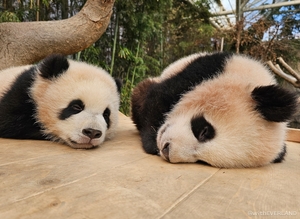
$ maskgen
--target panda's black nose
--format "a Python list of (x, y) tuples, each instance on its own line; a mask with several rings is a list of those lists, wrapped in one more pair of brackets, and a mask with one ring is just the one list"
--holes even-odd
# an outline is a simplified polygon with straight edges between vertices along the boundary
[(100, 138), (102, 136), (102, 132), (99, 130), (94, 129), (90, 128), (85, 128), (87, 129), (83, 129), (82, 132), (83, 134), (87, 136), (91, 139)]
[(169, 151), (170, 143), (168, 142), (167, 141), (164, 145), (163, 150), (162, 148), (162, 152), (166, 160), (169, 161)]

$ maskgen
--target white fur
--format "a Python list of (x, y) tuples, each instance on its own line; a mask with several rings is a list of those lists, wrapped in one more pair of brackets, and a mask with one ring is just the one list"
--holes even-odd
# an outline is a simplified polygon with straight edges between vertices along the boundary
[(11, 85), (18, 75), (20, 75), (23, 71), (27, 70), (32, 66), (30, 65), (24, 65), (26, 66), (21, 66), (13, 67), (0, 71), (0, 98), (1, 98), (5, 91), (10, 88)]

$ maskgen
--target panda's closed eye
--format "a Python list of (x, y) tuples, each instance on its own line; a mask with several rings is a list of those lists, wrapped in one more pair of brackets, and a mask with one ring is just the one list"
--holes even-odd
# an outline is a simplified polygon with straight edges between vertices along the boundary
[(215, 136), (215, 130), (211, 124), (202, 116), (194, 118), (191, 121), (191, 128), (194, 135), (196, 139), (200, 142), (205, 142), (214, 138)]
[(77, 114), (84, 110), (85, 106), (83, 102), (79, 99), (75, 99), (70, 102), (66, 108), (62, 109), (59, 115), (59, 118), (60, 120), (64, 120), (75, 114)]
[(74, 111), (82, 112), (80, 111), (84, 110), (84, 106), (80, 104), (75, 103), (75, 104), (71, 106)]
[(208, 138), (209, 134), (208, 126), (207, 126), (203, 127), (203, 128), (200, 132), (198, 139), (200, 141), (204, 141)]

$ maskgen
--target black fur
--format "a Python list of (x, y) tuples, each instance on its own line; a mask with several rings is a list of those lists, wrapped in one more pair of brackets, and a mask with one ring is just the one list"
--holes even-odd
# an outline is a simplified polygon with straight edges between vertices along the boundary
[(256, 87), (252, 92), (252, 98), (257, 102), (256, 110), (260, 112), (260, 113), (266, 120), (276, 122), (285, 122), (291, 119), (297, 110), (297, 98), (296, 94), (276, 85), (271, 85), (267, 86)]
[(145, 80), (139, 83), (137, 87), (135, 87), (131, 96), (131, 117), (136, 126), (139, 131), (144, 127), (144, 118), (143, 118), (141, 113), (144, 112), (144, 107), (149, 87), (153, 85), (155, 83), (153, 80), (149, 79), (145, 79)]
[(42, 77), (46, 79), (51, 79), (59, 76), (66, 71), (69, 67), (69, 63), (67, 59), (67, 58), (62, 55), (58, 54), (54, 54), (45, 58), (42, 62), (38, 64), (38, 68)]
[(284, 144), (282, 150), (274, 160), (274, 161), (271, 162), (273, 163), (279, 163), (283, 161), (286, 154), (286, 144)]
[(17, 77), (15, 81), (9, 90), (5, 93), (3, 97), (0, 101), (0, 137), (6, 138), (27, 139), (44, 139), (44, 136), (42, 135), (40, 126), (34, 118), (33, 115), (35, 111), (35, 106), (28, 94), (29, 90), (28, 90), (32, 85), (36, 76), (36, 70), (34, 66)]
[(107, 124), (107, 127), (109, 130), (110, 126), (110, 118), (111, 112), (109, 108), (106, 108), (104, 112), (103, 111), (103, 116)]
[[(192, 61), (187, 67), (177, 74), (167, 79), (161, 83), (151, 83), (147, 84), (147, 90), (144, 90), (144, 100), (141, 105), (135, 105), (136, 101), (132, 101), (132, 117), (140, 132), (142, 140), (144, 151), (150, 154), (158, 154), (158, 149), (156, 143), (156, 138), (158, 129), (163, 123), (165, 119), (165, 115), (172, 109), (172, 106), (178, 102), (183, 94), (193, 89), (195, 86), (215, 77), (221, 73), (226, 63), (224, 62), (233, 55), (226, 53), (214, 53), (216, 54), (207, 55), (200, 57)], [(137, 95), (141, 95), (142, 94), (136, 91)], [(132, 100), (138, 99), (133, 96)]]
[(79, 99), (75, 99), (77, 100), (72, 100), (66, 108), (62, 109), (58, 117), (60, 120), (64, 120), (75, 114), (77, 114), (84, 110), (85, 106), (83, 102)]
[(196, 139), (200, 142), (205, 142), (210, 140), (214, 138), (216, 133), (214, 127), (202, 116), (194, 118), (191, 121), (191, 128), (194, 135)]
[(117, 89), (120, 95), (121, 92), (121, 89), (123, 84), (121, 80), (122, 79), (116, 78), (115, 77), (115, 82), (117, 86)]

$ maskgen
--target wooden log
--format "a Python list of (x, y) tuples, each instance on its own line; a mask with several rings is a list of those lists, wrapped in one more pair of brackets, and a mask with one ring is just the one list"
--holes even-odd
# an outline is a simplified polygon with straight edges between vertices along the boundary
[(286, 139), (287, 141), (298, 142), (300, 143), (300, 129), (296, 129), (290, 128), (288, 130)]

